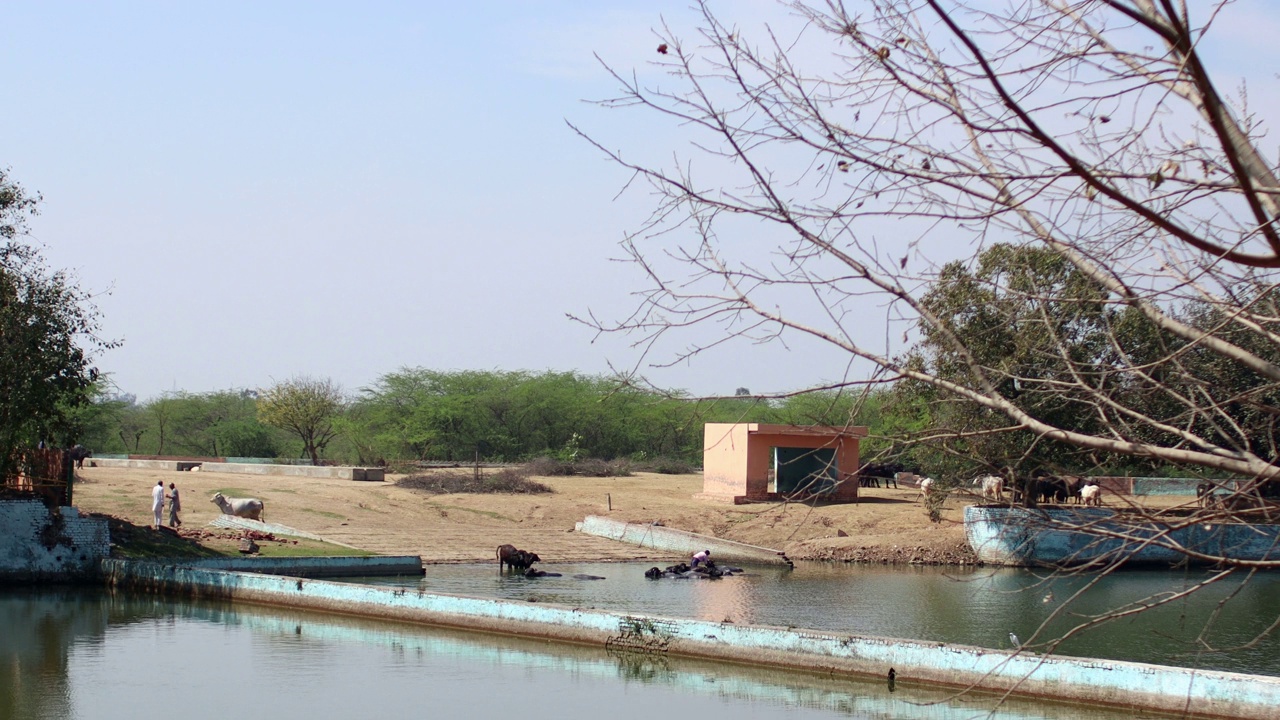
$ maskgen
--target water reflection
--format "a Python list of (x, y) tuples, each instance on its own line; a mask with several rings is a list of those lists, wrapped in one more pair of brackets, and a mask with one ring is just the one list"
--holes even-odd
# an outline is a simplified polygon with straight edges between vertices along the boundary
[[(406, 578), (403, 583), (433, 592), (524, 600), (662, 616), (830, 630), (867, 635), (923, 639), (1009, 649), (1009, 632), (1041, 651), (1049, 649), (1047, 643), (1085, 621), (1151, 597), (1184, 590), (1209, 576), (1204, 571), (1123, 571), (1100, 579), (1093, 575), (1056, 575), (1016, 569), (954, 569), (804, 564), (789, 572), (781, 569), (752, 570), (752, 575), (715, 580), (648, 580), (639, 564), (593, 564), (546, 565), (564, 576), (556, 579), (501, 576), (492, 565), (431, 566), (423, 578)], [(1090, 629), (1053, 648), (1059, 654), (1127, 660), (1280, 676), (1280, 639), (1266, 630), (1280, 615), (1280, 573), (1257, 575), (1247, 582), (1237, 575), (1175, 603)], [(572, 578), (577, 572), (607, 577), (602, 581), (585, 581)], [(1219, 603), (1229, 598), (1222, 611), (1215, 617)], [(401, 582), (372, 578), (366, 582)]]
[[(436, 630), (399, 624), (213, 603), (192, 603), (85, 592), (35, 595), (0, 594), (0, 626), (7, 630), (0, 641), (0, 709), (4, 718), (128, 718), (172, 712), (188, 718), (223, 718), (235, 715), (288, 718), (453, 716), (587, 719), (605, 713), (613, 720), (671, 715), (708, 720), (750, 718), (984, 718), (995, 705), (993, 698), (977, 694), (950, 701), (942, 693), (900, 682), (894, 694), (884, 684), (693, 661)], [(1134, 715), (1016, 701), (1003, 704), (990, 718), (1120, 718)]]

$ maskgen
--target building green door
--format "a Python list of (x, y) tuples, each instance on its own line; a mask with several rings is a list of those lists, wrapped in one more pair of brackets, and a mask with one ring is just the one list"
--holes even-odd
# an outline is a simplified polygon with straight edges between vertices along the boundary
[(774, 466), (777, 492), (784, 495), (802, 492), (814, 494), (834, 492), (838, 479), (838, 470), (834, 448), (796, 448), (774, 447)]

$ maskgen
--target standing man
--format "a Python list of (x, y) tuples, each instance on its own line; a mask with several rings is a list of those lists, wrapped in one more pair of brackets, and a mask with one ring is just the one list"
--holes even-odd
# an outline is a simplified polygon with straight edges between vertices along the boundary
[(158, 481), (156, 486), (152, 490), (153, 503), (152, 507), (154, 518), (155, 529), (158, 530), (162, 527), (162, 516), (165, 494), (165, 490), (163, 481)]
[(179, 492), (176, 488), (175, 484), (171, 482), (169, 485), (169, 527), (176, 528), (181, 525), (181, 521), (177, 515), (181, 508), (179, 496)]

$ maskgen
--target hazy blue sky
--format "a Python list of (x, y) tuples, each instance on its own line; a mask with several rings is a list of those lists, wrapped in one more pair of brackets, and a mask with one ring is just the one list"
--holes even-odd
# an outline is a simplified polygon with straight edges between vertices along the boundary
[[(0, 115), (0, 166), (46, 201), (31, 228), (53, 266), (71, 268), (98, 297), (106, 336), (125, 343), (99, 359), (121, 390), (147, 398), (165, 391), (260, 387), (295, 374), (330, 376), (354, 390), (399, 367), (606, 371), (610, 361), (625, 367), (636, 358), (623, 337), (592, 342), (594, 333), (565, 319), (566, 312), (623, 315), (642, 281), (633, 269), (610, 261), (625, 230), (634, 229), (648, 208), (643, 192), (613, 199), (628, 177), (569, 131), (566, 118), (618, 147), (685, 143), (641, 114), (602, 111), (580, 101), (613, 95), (614, 85), (591, 55), (596, 51), (621, 68), (642, 68), (655, 56), (652, 29), (664, 17), (675, 27), (692, 28), (695, 18), (683, 0), (648, 2), (154, 2), (4, 2), (0, 24), (3, 111)], [(704, 363), (649, 374), (657, 382), (705, 394), (788, 389), (841, 376), (844, 361), (791, 348), (746, 346), (720, 352)], [(738, 17), (783, 14), (772, 2), (719, 3)], [(1253, 45), (1274, 42), (1274, 19), (1242, 27)]]

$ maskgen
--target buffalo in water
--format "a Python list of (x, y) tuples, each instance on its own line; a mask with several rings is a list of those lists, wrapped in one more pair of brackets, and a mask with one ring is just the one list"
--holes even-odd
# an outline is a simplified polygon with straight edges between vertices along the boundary
[(663, 569), (654, 566), (645, 572), (645, 576), (650, 579), (670, 578), (675, 579), (713, 579), (743, 574), (743, 569), (728, 566), (719, 567), (710, 559), (696, 568), (692, 568), (683, 562)]
[(509, 569), (524, 571), (528, 570), (534, 563), (538, 562), (542, 559), (535, 553), (521, 550), (510, 544), (504, 544), (497, 547), (496, 552), (496, 558), (499, 563), (500, 573), (503, 569), (504, 565)]

